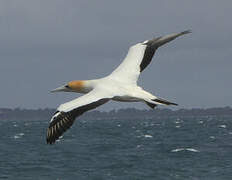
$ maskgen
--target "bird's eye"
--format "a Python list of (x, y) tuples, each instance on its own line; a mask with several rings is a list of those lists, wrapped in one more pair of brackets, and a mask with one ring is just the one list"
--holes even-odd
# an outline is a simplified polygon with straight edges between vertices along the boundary
[(70, 88), (69, 85), (67, 85), (64, 87), (69, 89)]

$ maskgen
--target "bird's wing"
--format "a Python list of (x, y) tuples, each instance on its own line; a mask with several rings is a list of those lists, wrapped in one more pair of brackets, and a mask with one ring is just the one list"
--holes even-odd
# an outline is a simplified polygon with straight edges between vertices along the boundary
[(51, 119), (49, 126), (47, 130), (47, 138), (46, 136), (47, 143), (52, 144), (68, 129), (69, 129), (75, 120), (75, 118), (81, 115), (85, 112), (95, 108), (107, 102), (112, 98), (110, 95), (106, 94), (105, 95), (103, 91), (97, 90), (93, 90), (87, 94), (84, 95), (69, 102), (60, 105), (56, 111)]
[(162, 37), (154, 38), (151, 40), (147, 40), (141, 43), (139, 43), (131, 47), (130, 48), (127, 55), (121, 64), (112, 72), (110, 76), (115, 79), (128, 83), (136, 84), (138, 78), (140, 74), (150, 63), (157, 49), (158, 48), (163, 45), (169, 42), (182, 35), (190, 33), (191, 31), (187, 30), (189, 31), (184, 31), (180, 33), (178, 33), (167, 35)]

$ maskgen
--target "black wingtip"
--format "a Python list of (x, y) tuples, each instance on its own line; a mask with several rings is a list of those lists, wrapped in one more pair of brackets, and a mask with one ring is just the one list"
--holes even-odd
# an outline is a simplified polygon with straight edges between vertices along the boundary
[(187, 30), (180, 33), (182, 35), (192, 33), (192, 31), (191, 30)]
[(55, 144), (56, 140), (54, 139), (55, 140), (49, 139), (47, 138), (46, 140), (47, 144), (51, 145), (54, 144)]
[(47, 130), (47, 135), (46, 140), (47, 144), (50, 144), (51, 145), (55, 143), (56, 142), (56, 138), (52, 136), (51, 135), (51, 130), (49, 127)]

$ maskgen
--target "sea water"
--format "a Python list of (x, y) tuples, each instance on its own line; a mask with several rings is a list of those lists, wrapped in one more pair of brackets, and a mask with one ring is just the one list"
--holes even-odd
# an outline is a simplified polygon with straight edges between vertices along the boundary
[(72, 128), (64, 134), (62, 138), (54, 145), (47, 145), (45, 135), (49, 120), (47, 119), (42, 119), (38, 121), (19, 119), (14, 121), (10, 120), (0, 120), (0, 179), (23, 180), (133, 180), (199, 180), (228, 180), (232, 178), (232, 117), (179, 117), (132, 119), (85, 119), (81, 118), (77, 119)]

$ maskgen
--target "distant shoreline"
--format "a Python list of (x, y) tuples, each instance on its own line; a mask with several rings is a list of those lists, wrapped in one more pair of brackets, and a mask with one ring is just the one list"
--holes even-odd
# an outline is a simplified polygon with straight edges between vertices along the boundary
[[(84, 118), (93, 119), (112, 118), (153, 118), (170, 117), (174, 116), (177, 117), (196, 116), (194, 117), (203, 116), (232, 116), (232, 108), (230, 107), (219, 107), (215, 108), (211, 108), (203, 109), (198, 108), (186, 109), (173, 110), (169, 109), (160, 109), (158, 108), (153, 110), (151, 109), (146, 109), (142, 110), (133, 108), (122, 109), (116, 110), (112, 110), (108, 112), (104, 112), (98, 111), (97, 110), (88, 112), (83, 115)], [(52, 116), (55, 111), (55, 109), (49, 108), (32, 110), (34, 109), (22, 109), (18, 108), (14, 109), (6, 108), (0, 108), (0, 120), (21, 119), (30, 119), (34, 120), (41, 119), (48, 119)]]

